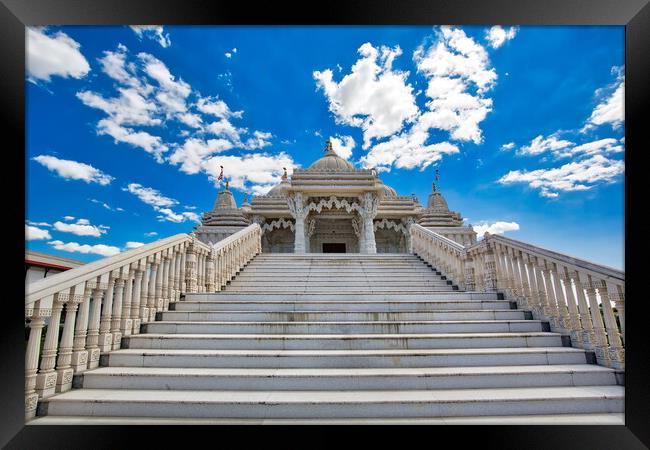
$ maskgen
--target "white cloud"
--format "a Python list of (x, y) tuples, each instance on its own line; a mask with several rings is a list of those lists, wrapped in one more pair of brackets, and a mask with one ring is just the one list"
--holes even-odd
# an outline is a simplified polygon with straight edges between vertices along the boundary
[(168, 33), (165, 34), (163, 26), (151, 25), (141, 25), (137, 26), (129, 26), (137, 35), (141, 39), (143, 36), (150, 39), (155, 40), (164, 48), (171, 46), (171, 41)]
[(507, 41), (513, 39), (516, 35), (519, 27), (512, 27), (505, 29), (498, 25), (492, 27), (486, 31), (485, 37), (491, 47), (495, 49), (500, 47)]
[(202, 97), (197, 101), (196, 105), (198, 110), (206, 114), (210, 114), (215, 116), (219, 118), (225, 118), (234, 117), (241, 118), (243, 114), (243, 111), (238, 111), (234, 112), (230, 110), (229, 106), (223, 101), (217, 98), (209, 97)]
[(365, 168), (375, 168), (378, 172), (389, 171), (393, 164), (398, 168), (412, 169), (419, 166), (422, 171), (433, 163), (442, 159), (443, 155), (458, 153), (459, 151), (458, 147), (448, 142), (441, 142), (429, 145), (425, 145), (428, 135), (427, 131), (422, 129), (417, 123), (411, 130), (374, 146), (368, 154), (362, 157), (360, 161)]
[(368, 150), (373, 139), (389, 138), (375, 143), (367, 154), (361, 157), (360, 162), (366, 168), (375, 168), (379, 171), (388, 171), (392, 166), (410, 169), (418, 167), (422, 170), (448, 154), (459, 153), (458, 146), (446, 141), (431, 142), (430, 129), (446, 130), (451, 140), (482, 142), (482, 135), (479, 124), (492, 109), (492, 100), (484, 95), (493, 87), (497, 77), (495, 70), (489, 67), (489, 58), (485, 49), (459, 29), (441, 27), (432, 44), (419, 46), (413, 55), (419, 73), (423, 74), (427, 81), (426, 95), (430, 98), (425, 111), (420, 111), (416, 105), (412, 86), (407, 83), (408, 72), (392, 71), (392, 61), (401, 54), (401, 48), (374, 47), (367, 42), (359, 50), (361, 57), (339, 83), (333, 82), (333, 71), (329, 69), (313, 74), (318, 87), (323, 89), (338, 123), (362, 128), (364, 137), (363, 148)]
[(51, 76), (71, 77), (77, 79), (83, 78), (90, 70), (88, 62), (79, 50), (80, 44), (61, 31), (48, 36), (45, 28), (27, 27), (27, 34), (26, 38), (27, 44), (26, 67), (30, 81), (39, 80), (50, 81)]
[(59, 240), (58, 240), (48, 242), (48, 244), (53, 246), (54, 249), (68, 252), (88, 254), (95, 254), (103, 256), (112, 256), (120, 253), (120, 249), (118, 247), (99, 244), (94, 245), (82, 244), (75, 242), (71, 242), (65, 243)]
[(78, 219), (76, 223), (66, 223), (58, 221), (54, 223), (54, 227), (57, 231), (71, 233), (80, 236), (88, 236), (99, 237), (107, 232), (108, 227), (104, 225), (97, 226), (91, 225), (87, 219)]
[(70, 160), (59, 159), (53, 156), (42, 155), (31, 158), (44, 166), (49, 170), (54, 172), (60, 177), (65, 179), (80, 180), (90, 183), (97, 183), (101, 185), (108, 185), (115, 178), (106, 174), (90, 165)]
[(64, 220), (66, 221), (70, 221), (75, 220), (75, 217), (71, 216), (64, 216)]
[(334, 136), (330, 138), (332, 145), (333, 150), (337, 153), (338, 156), (347, 160), (352, 156), (352, 151), (356, 144), (352, 136)]
[(614, 153), (620, 153), (624, 151), (624, 146), (619, 144), (619, 140), (612, 138), (607, 138), (581, 144), (562, 152), (558, 152), (557, 156), (587, 155), (605, 154)]
[(94, 199), (87, 199), (93, 203), (101, 205), (104, 208), (110, 211), (124, 211), (124, 209), (119, 207), (113, 208), (109, 205), (106, 203), (93, 198)]
[(609, 124), (615, 129), (620, 128), (624, 121), (624, 97), (625, 85), (623, 67), (613, 67), (611, 71), (617, 74), (617, 79), (613, 84), (603, 89), (596, 90), (596, 96), (601, 98), (599, 103), (592, 112), (585, 126), (582, 130), (583, 132), (604, 124)]
[(53, 226), (49, 223), (45, 222), (40, 222), (28, 221), (28, 224), (34, 226), (38, 227), (40, 226), (45, 227), (49, 227)]
[(158, 208), (155, 210), (161, 214), (158, 217), (159, 220), (165, 220), (170, 221), (176, 223), (180, 223), (184, 222), (188, 220), (196, 222), (200, 222), (200, 216), (194, 212), (190, 212), (186, 211), (178, 213), (175, 212), (169, 208)]
[(540, 190), (540, 195), (546, 197), (553, 198), (559, 195), (558, 191), (582, 191), (591, 189), (598, 184), (612, 182), (616, 177), (624, 172), (624, 161), (609, 159), (602, 155), (595, 155), (581, 161), (567, 163), (558, 168), (540, 169), (531, 171), (521, 170), (511, 171), (497, 181), (502, 184), (525, 183), (532, 188)]
[(166, 197), (157, 190), (149, 187), (145, 187), (137, 183), (130, 183), (127, 187), (122, 189), (124, 191), (129, 192), (135, 195), (143, 202), (154, 207), (167, 207), (177, 205), (178, 201), (174, 199)]
[(515, 147), (515, 143), (513, 142), (508, 142), (510, 143), (503, 144), (500, 148), (500, 150), (504, 151), (508, 151), (513, 149)]
[(140, 247), (146, 244), (139, 242), (130, 241), (125, 244), (125, 248), (127, 249), (131, 249)]
[(135, 194), (141, 201), (153, 207), (156, 212), (161, 214), (157, 217), (161, 220), (165, 220), (177, 223), (186, 222), (188, 219), (199, 223), (200, 219), (196, 213), (188, 212), (175, 213), (171, 208), (179, 203), (177, 200), (164, 196), (157, 190), (149, 187), (145, 187), (137, 183), (131, 183), (126, 187), (121, 190)]
[(107, 118), (99, 121), (97, 127), (97, 133), (101, 135), (108, 135), (114, 138), (116, 143), (121, 142), (128, 143), (136, 147), (140, 147), (148, 153), (152, 154), (158, 163), (162, 163), (163, 159), (162, 154), (168, 151), (168, 146), (164, 144), (159, 136), (154, 136), (144, 131), (135, 131), (134, 129), (121, 126), (113, 120)]
[(520, 229), (519, 223), (514, 222), (510, 222), (498, 221), (490, 223), (486, 221), (481, 221), (476, 225), (472, 226), (474, 230), (477, 234), (478, 238), (482, 238), (486, 231), (491, 234), (502, 234), (509, 231), (515, 231)]
[(26, 240), (38, 240), (51, 239), (51, 236), (48, 230), (44, 230), (35, 226), (25, 225), (25, 236)]
[(477, 144), (482, 143), (482, 134), (479, 124), (492, 109), (492, 100), (483, 96), (495, 85), (497, 77), (496, 71), (490, 67), (489, 56), (483, 47), (465, 34), (463, 30), (443, 26), (437, 34), (437, 41), (427, 48), (423, 45), (415, 49), (414, 58), (419, 72), (425, 75), (428, 81), (426, 95), (431, 99), (427, 104), (428, 110), (420, 119), (424, 126), (448, 131), (452, 140), (471, 141)]
[(230, 59), (232, 57), (232, 53), (230, 52), (226, 52), (225, 54), (226, 58)]
[(393, 60), (403, 53), (399, 46), (392, 48), (382, 46), (378, 49), (366, 42), (358, 50), (361, 57), (352, 67), (352, 71), (339, 82), (333, 81), (333, 71), (329, 69), (312, 72), (318, 88), (322, 88), (329, 103), (329, 109), (335, 116), (337, 122), (363, 129), (363, 148), (367, 149), (371, 144), (372, 139), (389, 136), (401, 130), (405, 122), (409, 122), (415, 119), (418, 113), (412, 86), (406, 83), (408, 72), (397, 71), (392, 69)]
[(157, 236), (158, 234), (157, 232), (153, 231), (151, 232), (149, 232), (145, 233), (145, 236), (150, 237)]
[(256, 195), (263, 195), (280, 182), (284, 166), (288, 169), (289, 175), (296, 165), (290, 155), (284, 152), (274, 155), (263, 153), (244, 154), (240, 156), (230, 155), (220, 155), (205, 159), (201, 163), (201, 170), (207, 174), (215, 183), (220, 171), (220, 166), (224, 166), (224, 175), (229, 181), (231, 187)]
[(539, 155), (550, 151), (555, 153), (564, 151), (576, 145), (572, 142), (567, 140), (558, 139), (557, 133), (544, 138), (542, 134), (533, 139), (529, 145), (521, 147), (518, 151), (518, 154), (525, 155)]

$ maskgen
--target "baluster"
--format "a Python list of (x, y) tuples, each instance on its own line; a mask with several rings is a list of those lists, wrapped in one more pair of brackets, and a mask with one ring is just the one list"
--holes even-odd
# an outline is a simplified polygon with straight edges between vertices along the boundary
[(109, 274), (108, 284), (104, 301), (104, 307), (102, 311), (100, 323), (100, 333), (99, 346), (102, 353), (108, 352), (112, 349), (113, 337), (110, 331), (112, 319), (112, 308), (114, 297), (114, 292), (115, 282), (119, 275), (118, 271), (114, 271)]
[(159, 252), (156, 256), (158, 263), (158, 267), (157, 267), (155, 280), (154, 289), (153, 305), (150, 311), (150, 321), (155, 321), (157, 312), (162, 310), (163, 302), (163, 297), (162, 299), (163, 292), (163, 288), (164, 263), (163, 254)]
[(120, 348), (122, 335), (120, 330), (124, 289), (128, 275), (128, 266), (120, 269), (120, 273), (119, 278), (116, 279), (114, 290), (113, 309), (111, 324), (111, 333), (113, 337), (113, 340), (111, 348), (115, 350)]
[(57, 373), (57, 379), (56, 392), (64, 392), (71, 389), (74, 370), (71, 365), (76, 316), (79, 305), (83, 300), (83, 295), (78, 292), (83, 292), (85, 283), (75, 286), (65, 299), (66, 295), (62, 293), (59, 294), (59, 298), (64, 298), (65, 304), (65, 317), (63, 333), (60, 343), (56, 369)]
[(542, 268), (544, 264), (544, 261), (538, 257), (531, 257), (531, 265), (534, 271), (534, 282), (537, 295), (538, 306), (541, 316), (547, 321), (552, 322), (552, 314), (545, 286), (542, 272)]
[[(147, 323), (149, 318), (149, 309), (148, 305), (149, 299), (149, 288), (151, 280), (153, 261), (152, 257), (150, 256), (145, 259), (145, 266), (143, 274), (142, 286), (141, 290), (140, 299), (140, 324)], [(137, 331), (139, 332), (140, 328), (138, 327)]]
[(184, 243), (182, 248), (181, 255), (181, 259), (179, 277), (179, 286), (180, 291), (184, 293), (187, 292), (186, 279), (186, 269), (187, 259), (186, 261), (187, 255), (187, 243)]
[[(612, 307), (612, 302), (616, 303), (618, 299), (617, 287), (610, 282), (606, 282), (602, 280), (598, 280), (598, 288), (601, 300), (610, 346), (609, 347), (609, 358), (611, 363), (611, 367), (618, 369), (625, 369), (625, 355), (622, 337), (622, 333), (620, 333)], [(621, 319), (621, 324), (623, 323)]]
[(590, 316), (589, 308), (585, 297), (583, 284), (580, 278), (580, 274), (574, 269), (571, 276), (575, 287), (581, 326), (581, 333), (584, 346), (585, 349), (593, 351), (594, 349), (594, 342), (595, 336)]
[(93, 369), (99, 366), (100, 353), (99, 342), (99, 334), (102, 304), (107, 284), (105, 281), (107, 278), (107, 274), (96, 278), (96, 282), (89, 282), (92, 286), (92, 307), (90, 313), (90, 318), (88, 326), (88, 332), (86, 340), (86, 350), (88, 354), (88, 369)]
[(563, 334), (570, 334), (571, 329), (569, 312), (566, 299), (562, 287), (560, 276), (560, 267), (555, 263), (549, 263), (549, 274), (553, 277), (552, 283), (558, 311), (558, 326), (561, 330)]
[(556, 331), (560, 328), (559, 311), (551, 278), (551, 272), (552, 264), (546, 260), (538, 260), (538, 261), (544, 294), (546, 300), (544, 306), (544, 314), (547, 318), (549, 320), (552, 331)]
[(155, 320), (156, 300), (157, 299), (156, 292), (156, 283), (157, 275), (159, 271), (159, 263), (157, 255), (152, 255), (148, 288), (147, 303), (148, 315), (146, 318), (146, 322), (150, 322)]
[(569, 314), (569, 323), (572, 342), (578, 347), (585, 348), (583, 341), (582, 328), (579, 312), (577, 308), (577, 300), (573, 290), (571, 278), (568, 267), (564, 266), (558, 266), (558, 270), (563, 284), (566, 297)]
[[(39, 373), (36, 377), (36, 387), (35, 391), (39, 398), (47, 398), (53, 395), (55, 392), (57, 377), (57, 372), (54, 370), (59, 343), (58, 341), (61, 317), (64, 304), (59, 299), (59, 293), (53, 295), (52, 304), (52, 312), (48, 326), (42, 354)], [(40, 335), (37, 340), (40, 342)], [(30, 328), (30, 338), (32, 331)]]
[(40, 306), (40, 300), (31, 314), (29, 327), (30, 329), (25, 360), (25, 416), (26, 420), (35, 417), (38, 400), (38, 395), (36, 391), (36, 379), (38, 367), (40, 345), (42, 330), (45, 324), (44, 318), (52, 313), (50, 309), (42, 309)]
[(135, 285), (135, 264), (131, 264), (128, 268), (128, 271), (122, 307), (120, 322), (120, 330), (122, 337), (131, 335), (133, 327), (133, 322), (131, 318), (131, 315), (133, 300)]
[(83, 288), (82, 300), (79, 306), (75, 324), (75, 329), (73, 341), (73, 351), (71, 359), (71, 365), (75, 373), (81, 373), (85, 371), (87, 367), (88, 353), (86, 349), (86, 340), (88, 325), (90, 302), (90, 298), (93, 291), (82, 282)]
[(593, 327), (592, 341), (598, 364), (609, 366), (611, 366), (611, 362), (609, 361), (608, 346), (608, 342), (606, 333), (597, 298), (596, 290), (597, 286), (591, 276), (586, 274), (581, 274), (584, 278), (587, 297), (589, 304), (589, 309)]
[(146, 260), (140, 260), (135, 267), (133, 297), (131, 305), (131, 321), (132, 319), (131, 330), (131, 334), (139, 334), (141, 321), (141, 301), (143, 290), (143, 279), (146, 268)]
[(159, 311), (167, 311), (170, 299), (169, 294), (169, 285), (170, 267), (171, 261), (169, 253), (169, 249), (163, 253), (162, 281), (161, 284), (161, 298), (159, 301)]

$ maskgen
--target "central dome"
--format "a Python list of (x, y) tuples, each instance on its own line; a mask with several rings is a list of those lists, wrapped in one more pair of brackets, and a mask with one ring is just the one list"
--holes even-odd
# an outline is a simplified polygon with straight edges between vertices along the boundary
[(343, 171), (354, 171), (355, 167), (349, 162), (337, 155), (334, 151), (332, 147), (331, 141), (328, 140), (326, 150), (326, 154), (324, 156), (313, 163), (307, 168), (310, 170)]

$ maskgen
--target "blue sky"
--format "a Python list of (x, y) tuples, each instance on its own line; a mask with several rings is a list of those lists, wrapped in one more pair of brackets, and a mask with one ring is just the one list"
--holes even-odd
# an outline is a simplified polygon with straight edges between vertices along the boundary
[(26, 86), (26, 248), (88, 262), (171, 234), (190, 232), (200, 214), (211, 209), (220, 183), (216, 179), (222, 164), (239, 205), (245, 194), (262, 194), (279, 181), (283, 167), (305, 167), (322, 155), (325, 139), (332, 137), (336, 151), (359, 167), (376, 168), (383, 180), (403, 195), (414, 194), (425, 204), (436, 168), (440, 170), (440, 186), (452, 210), (457, 211), (481, 232), (487, 230), (616, 268), (624, 268), (624, 123), (623, 119), (624, 27), (531, 27), (327, 26), (255, 27), (225, 26), (105, 27), (71, 26), (27, 29)]

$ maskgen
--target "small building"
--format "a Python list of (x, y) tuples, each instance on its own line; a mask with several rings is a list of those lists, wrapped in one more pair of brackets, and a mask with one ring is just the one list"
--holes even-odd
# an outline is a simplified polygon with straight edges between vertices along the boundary
[(80, 261), (51, 255), (33, 251), (25, 250), (25, 282), (30, 283), (49, 276), (86, 264)]
[(401, 196), (392, 188), (384, 184), (374, 170), (360, 169), (336, 154), (328, 140), (324, 156), (304, 169), (295, 169), (291, 177), (285, 172), (280, 183), (265, 195), (253, 197), (251, 203), (247, 198), (239, 209), (226, 183), (224, 191), (218, 193), (213, 210), (204, 214), (200, 225), (195, 227), (194, 232), (200, 241), (213, 244), (253, 223), (258, 223), (262, 229), (262, 251), (268, 253), (323, 253), (332, 252), (355, 253), (409, 253), (411, 249), (409, 226), (417, 223), (465, 246), (476, 243), (476, 234), (471, 226), (465, 226), (461, 214), (449, 210), (446, 200), (434, 183), (425, 209), (414, 196)]

